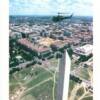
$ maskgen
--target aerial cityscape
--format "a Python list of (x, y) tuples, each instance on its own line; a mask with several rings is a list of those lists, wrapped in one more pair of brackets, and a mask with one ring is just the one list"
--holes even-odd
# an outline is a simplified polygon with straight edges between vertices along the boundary
[[(89, 8), (86, 12), (82, 10), (84, 9), (78, 8), (80, 9), (78, 13), (74, 12), (75, 11), (74, 9), (73, 12), (69, 13), (66, 14), (66, 10), (60, 9), (60, 11), (53, 8), (54, 13), (55, 11), (55, 15), (51, 14), (52, 10), (52, 9), (47, 8), (46, 11), (41, 8), (43, 6), (40, 6), (41, 9), (37, 8), (37, 15), (33, 8), (37, 7), (38, 2), (34, 1), (36, 4), (33, 3), (33, 5), (37, 5), (32, 8), (31, 1), (30, 6), (31, 4), (30, 9), (28, 4), (27, 2), (25, 7), (32, 10), (28, 12), (26, 8), (24, 12), (24, 3), (21, 8), (17, 8), (15, 4), (19, 7), (20, 5), (15, 2), (20, 2), (19, 4), (23, 4), (20, 1), (13, 0), (15, 1), (13, 2), (10, 0), (10, 4), (9, 27), (9, 100), (88, 100), (93, 100), (93, 19), (90, 13), (90, 12)], [(71, 63), (68, 82), (68, 95), (67, 93), (67, 89), (65, 89), (65, 78), (67, 74), (68, 76), (67, 69), (68, 71), (67, 66), (68, 61), (66, 53), (68, 53)], [(76, 1), (81, 4), (85, 4), (85, 2), (79, 2), (79, 0)], [(68, 99), (64, 99), (63, 95), (69, 96), (66, 98)], [(55, 1), (60, 1), (58, 2), (58, 5), (61, 1), (57, 0)], [(63, 1), (60, 6), (65, 3)], [(74, 2), (70, 2), (67, 4), (72, 3), (76, 3)], [(11, 4), (15, 5), (15, 7), (11, 5)], [(88, 1), (87, 5), (89, 5), (90, 6)], [(10, 9), (13, 7), (15, 9)], [(87, 15), (88, 13), (89, 11), (89, 16)], [(41, 0), (39, 0), (42, 4)], [(54, 5), (56, 4), (55, 2)], [(23, 6), (23, 11), (22, 9)]]
[[(69, 84), (69, 100), (92, 100), (93, 89), (92, 82), (93, 64), (92, 66), (93, 60), (92, 47), (93, 43), (92, 24), (92, 18), (90, 17), (74, 17), (70, 20), (63, 20), (65, 21), (60, 22), (60, 24), (53, 22), (51, 17), (35, 17), (29, 16), (31, 17), (25, 16), (11, 16), (10, 19), (10, 26), (9, 28), (10, 32), (9, 36), (10, 40), (10, 89), (10, 99), (13, 100), (28, 100), (27, 98), (31, 98), (29, 100), (53, 100), (53, 98), (56, 98), (56, 89), (58, 77), (59, 69), (59, 60), (63, 55), (65, 50), (67, 50), (69, 55), (70, 55), (71, 61), (70, 83)], [(89, 99), (80, 99), (82, 98), (91, 98)], [(70, 24), (68, 24), (69, 22), (70, 21)], [(53, 93), (54, 90), (54, 95)]]

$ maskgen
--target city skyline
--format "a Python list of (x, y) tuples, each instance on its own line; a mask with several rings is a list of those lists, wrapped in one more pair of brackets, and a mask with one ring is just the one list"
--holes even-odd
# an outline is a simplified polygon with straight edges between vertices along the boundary
[[(40, 15), (38, 16), (42, 15), (40, 16), (49, 15), (55, 15), (59, 12), (67, 13), (69, 14), (73, 13), (76, 16), (90, 16), (94, 15), (92, 13), (92, 1), (90, 0), (83, 0), (85, 1), (79, 0), (54, 0), (56, 1), (52, 0), (29, 0), (31, 1), (27, 0), (22, 0), (24, 1), (16, 0), (10, 0), (9, 10), (9, 14), (12, 15)], [(56, 6), (56, 10), (55, 8)]]

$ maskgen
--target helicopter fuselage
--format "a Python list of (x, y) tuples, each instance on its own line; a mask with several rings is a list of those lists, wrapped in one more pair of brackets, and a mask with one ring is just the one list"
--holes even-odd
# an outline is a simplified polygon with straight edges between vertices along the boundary
[(72, 17), (72, 15), (68, 16), (64, 16), (58, 15), (59, 16), (55, 16), (51, 19), (55, 22), (58, 22), (63, 20), (66, 19), (71, 19)]

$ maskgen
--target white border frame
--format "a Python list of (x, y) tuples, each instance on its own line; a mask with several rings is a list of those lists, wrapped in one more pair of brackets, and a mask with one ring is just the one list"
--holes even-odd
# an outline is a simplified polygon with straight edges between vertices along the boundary
[[(8, 78), (9, 80), (8, 74), (9, 70), (8, 66), (9, 67), (8, 63), (9, 61), (9, 46), (8, 41), (9, 29), (8, 24), (9, 26), (9, 18), (8, 20), (9, 13), (8, 8), (9, 10), (9, 4), (8, 0), (0, 0), (0, 100), (8, 100), (9, 98), (9, 83)], [(94, 33), (93, 32), (94, 36), (94, 73), (93, 71), (94, 75), (94, 80), (93, 78), (94, 82), (93, 84), (94, 88), (94, 100), (98, 100), (100, 97), (100, 91), (99, 93), (100, 87), (100, 77), (99, 79), (100, 71), (100, 62), (99, 64), (100, 60), (99, 61), (100, 57), (100, 46), (99, 48), (100, 44), (100, 23), (99, 25), (100, 21), (100, 13), (99, 15), (100, 11), (99, 12), (100, 8), (100, 5), (99, 0), (94, 0), (93, 5), (94, 5), (93, 9), (94, 13), (94, 29), (93, 27)]]
[(9, 33), (8, 29), (9, 31), (9, 21), (8, 14), (9, 16), (8, 5), (9, 5), (8, 2), (9, 4), (8, 0), (0, 0), (0, 100), (8, 100), (9, 98), (9, 84), (8, 86), (9, 81), (8, 78), (9, 80), (8, 74), (9, 76), (8, 72), (9, 74), (9, 67), (8, 69), (9, 65), (8, 63), (9, 61), (9, 54), (8, 56), (9, 52), (9, 43), (8, 45), (9, 40), (8, 39)]

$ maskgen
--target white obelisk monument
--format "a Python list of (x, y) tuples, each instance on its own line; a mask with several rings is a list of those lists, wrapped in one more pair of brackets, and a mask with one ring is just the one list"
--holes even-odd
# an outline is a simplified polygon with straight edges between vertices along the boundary
[(70, 75), (70, 71), (71, 61), (69, 56), (67, 52), (67, 50), (66, 50), (63, 56), (60, 60), (59, 67), (59, 77), (57, 85), (57, 99), (55, 100), (68, 100), (68, 91), (69, 85)]

